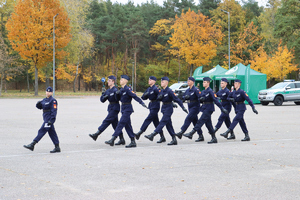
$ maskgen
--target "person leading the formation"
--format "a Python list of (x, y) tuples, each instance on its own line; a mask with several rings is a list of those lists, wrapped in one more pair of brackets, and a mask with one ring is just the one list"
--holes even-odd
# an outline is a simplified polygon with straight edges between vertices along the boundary
[(37, 102), (36, 107), (41, 110), (43, 110), (43, 121), (44, 121), (41, 127), (38, 131), (38, 135), (33, 139), (33, 142), (27, 145), (24, 145), (24, 147), (32, 151), (33, 151), (36, 144), (41, 140), (44, 135), (48, 132), (49, 135), (55, 147), (50, 153), (54, 153), (61, 152), (61, 150), (59, 144), (59, 140), (56, 132), (54, 126), (56, 119), (58, 104), (56, 99), (52, 97), (53, 93), (53, 91), (52, 87), (48, 87), (46, 90), (46, 96), (47, 97), (42, 100)]
[(234, 105), (236, 115), (233, 120), (230, 126), (226, 132), (222, 134), (220, 134), (226, 138), (230, 132), (232, 135), (234, 129), (238, 123), (240, 124), (241, 128), (245, 135), (244, 139), (240, 140), (243, 141), (250, 141), (249, 133), (248, 132), (245, 121), (244, 120), (244, 114), (246, 110), (246, 106), (244, 102), (246, 100), (252, 108), (253, 112), (257, 114), (258, 114), (258, 111), (256, 110), (254, 105), (252, 101), (244, 90), (240, 89), (241, 83), (242, 83), (241, 80), (237, 79), (236, 79), (234, 83), (234, 86), (235, 90), (233, 91), (231, 96), (229, 97), (228, 98), (229, 101), (233, 102), (233, 107)]

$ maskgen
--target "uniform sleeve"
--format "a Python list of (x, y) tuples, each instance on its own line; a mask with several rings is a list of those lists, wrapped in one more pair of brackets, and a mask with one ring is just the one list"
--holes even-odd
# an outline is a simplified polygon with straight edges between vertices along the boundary
[(175, 95), (171, 90), (169, 93), (170, 96), (171, 94), (173, 101), (178, 103), (181, 108), (184, 108), (184, 106), (181, 100), (176, 96)]
[(198, 88), (196, 91), (197, 100), (198, 99), (201, 97), (201, 92)]
[(107, 99), (108, 98), (104, 99), (104, 96), (107, 95), (107, 90), (101, 95), (100, 100), (103, 104)]
[(242, 92), (241, 94), (243, 97), (249, 104), (253, 109), (254, 107), (254, 105), (252, 101), (249, 97), (247, 93), (246, 92)]
[(150, 90), (148, 88), (141, 97), (141, 99), (146, 100), (148, 99), (148, 95), (150, 94), (146, 95), (144, 94), (146, 93)]
[(145, 104), (141, 99), (142, 98), (137, 97), (137, 96), (132, 90), (128, 89), (127, 92), (128, 95), (131, 96), (131, 97), (142, 105)]
[(54, 123), (56, 119), (57, 112), (57, 108), (58, 104), (56, 100), (53, 100), (51, 103), (51, 110), (50, 108), (51, 112), (50, 110), (51, 114), (51, 118), (50, 119), (51, 123)]
[(42, 105), (41, 102), (43, 101), (38, 101), (36, 105), (36, 106), (38, 109), (42, 109)]
[(219, 108), (222, 108), (222, 106), (220, 102), (217, 97), (217, 96), (213, 91), (209, 91), (210, 95), (211, 95), (214, 102)]

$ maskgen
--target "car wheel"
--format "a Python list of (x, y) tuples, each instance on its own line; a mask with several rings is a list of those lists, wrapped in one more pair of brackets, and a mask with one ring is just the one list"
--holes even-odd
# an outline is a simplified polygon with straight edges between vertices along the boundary
[(297, 105), (300, 105), (300, 102), (293, 102)]
[(264, 106), (266, 106), (270, 103), (268, 102), (262, 102), (261, 100), (261, 104)]
[(276, 96), (274, 100), (274, 105), (277, 106), (281, 106), (283, 102), (283, 97), (281, 96)]

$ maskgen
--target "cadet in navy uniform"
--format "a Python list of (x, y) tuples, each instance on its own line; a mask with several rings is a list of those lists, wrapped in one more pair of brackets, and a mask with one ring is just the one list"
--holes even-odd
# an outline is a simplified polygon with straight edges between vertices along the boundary
[(46, 133), (48, 132), (49, 135), (51, 139), (55, 146), (55, 147), (50, 153), (62, 152), (59, 146), (59, 141), (54, 126), (55, 120), (56, 122), (57, 108), (57, 100), (52, 97), (53, 91), (52, 87), (48, 87), (46, 90), (46, 97), (42, 101), (38, 101), (36, 105), (37, 109), (43, 109), (43, 121), (44, 121), (40, 129), (39, 129), (37, 137), (33, 140), (33, 142), (28, 145), (24, 145), (24, 147), (33, 151), (34, 149), (35, 144), (39, 142)]
[[(228, 129), (231, 124), (230, 118), (229, 114), (231, 110), (231, 105), (232, 103), (228, 100), (226, 99), (228, 98), (230, 94), (230, 90), (227, 87), (228, 81), (226, 78), (222, 78), (221, 81), (220, 85), (222, 89), (217, 92), (216, 94), (219, 99), (220, 99), (221, 103), (221, 104), (228, 112), (228, 114), (222, 112), (218, 119), (218, 123), (216, 124), (214, 132), (216, 133), (224, 122)], [(229, 140), (231, 139), (235, 139), (235, 136), (233, 132), (232, 132), (230, 137), (228, 139), (228, 135), (225, 137)], [(221, 136), (223, 136), (222, 133)]]
[[(108, 114), (102, 123), (102, 125), (98, 127), (98, 131), (97, 132), (93, 134), (89, 134), (89, 135), (92, 139), (96, 141), (99, 135), (111, 124), (114, 129), (116, 129), (118, 122), (118, 115), (120, 111), (120, 106), (119, 102), (116, 97), (115, 92), (119, 90), (117, 88), (115, 85), (116, 77), (114, 76), (110, 76), (109, 75), (107, 83), (108, 82), (109, 89), (104, 92), (100, 98), (100, 100), (103, 104), (106, 100), (110, 101), (107, 109), (108, 113)], [(119, 142), (114, 145), (125, 145), (125, 141), (122, 132), (119, 136), (120, 140)]]
[[(193, 77), (189, 77), (187, 82), (189, 87), (190, 88), (186, 90), (183, 96), (183, 100), (187, 102), (188, 103), (188, 107), (189, 113), (185, 119), (185, 120), (180, 132), (176, 133), (176, 135), (180, 140), (182, 137), (182, 136), (187, 129), (189, 127), (192, 122), (194, 126), (195, 126), (198, 120), (198, 116), (197, 116), (200, 111), (200, 102), (199, 100), (201, 92), (194, 86), (195, 79)], [(199, 137), (196, 141), (196, 142), (203, 141), (203, 136), (201, 131), (198, 131)]]
[[(136, 134), (135, 135), (135, 136), (138, 141), (140, 137), (143, 132), (145, 132), (150, 123), (153, 122), (155, 128), (158, 126), (159, 122), (158, 114), (160, 107), (160, 101), (157, 100), (157, 97), (160, 91), (155, 85), (157, 78), (154, 76), (150, 76), (149, 79), (148, 84), (150, 85), (141, 98), (144, 100), (149, 99), (150, 101), (148, 107), (150, 111), (149, 115), (147, 117), (141, 127), (139, 132)], [(159, 141), (156, 142), (158, 143), (166, 142), (166, 141), (162, 131), (160, 134), (161, 137)]]
[[(252, 108), (253, 112), (257, 114), (258, 114), (258, 111), (256, 110), (254, 105), (252, 101), (248, 96), (245, 91), (244, 91), (241, 89), (240, 88), (242, 82), (240, 80), (236, 79), (234, 83), (235, 90), (233, 91), (231, 96), (227, 98), (229, 99), (228, 100), (234, 103), (233, 106), (234, 106), (236, 115), (227, 131), (224, 133), (220, 135), (224, 136), (225, 138), (229, 135), (228, 134), (233, 132), (233, 130), (238, 123), (240, 124), (241, 128), (245, 135), (245, 138), (240, 141), (250, 141), (250, 139), (244, 118), (244, 114), (246, 110), (246, 106), (244, 102), (246, 100)], [(236, 106), (235, 104), (236, 102)]]
[[(203, 77), (203, 87), (205, 88), (201, 93), (200, 102), (203, 102), (201, 108), (202, 114), (196, 125), (190, 133), (186, 134), (184, 134), (184, 136), (190, 138), (188, 139), (192, 139), (193, 134), (197, 131), (201, 131), (202, 133), (201, 127), (205, 124), (210, 133), (212, 137), (212, 140), (207, 144), (216, 143), (217, 143), (217, 139), (215, 136), (214, 130), (212, 125), (211, 116), (214, 111), (215, 111), (214, 107), (214, 103), (220, 108), (222, 112), (227, 113), (229, 112), (221, 105), (221, 104), (216, 97), (216, 96), (213, 92), (213, 90), (209, 87), (211, 78), (207, 77)], [(203, 138), (202, 142), (205, 139)]]
[(116, 93), (116, 98), (122, 102), (121, 111), (122, 115), (113, 135), (111, 139), (110, 140), (105, 142), (105, 143), (111, 145), (109, 146), (113, 146), (114, 144), (115, 139), (122, 133), (122, 129), (125, 127), (126, 131), (129, 136), (131, 140), (130, 144), (125, 147), (127, 148), (136, 147), (135, 138), (135, 136), (132, 129), (130, 116), (134, 111), (131, 102), (133, 97), (137, 102), (139, 102), (143, 107), (147, 108), (147, 107), (143, 101), (138, 97), (136, 95), (127, 85), (127, 84), (130, 79), (127, 75), (122, 75), (120, 80), (120, 84), (122, 88), (118, 91)]
[(175, 134), (172, 123), (171, 118), (173, 111), (173, 101), (177, 102), (183, 110), (184, 112), (188, 113), (187, 109), (184, 107), (182, 101), (176, 97), (172, 90), (168, 87), (169, 78), (168, 77), (164, 77), (162, 78), (161, 79), (161, 85), (163, 89), (162, 89), (157, 98), (157, 100), (162, 101), (163, 103), (161, 110), (163, 114), (163, 116), (161, 120), (153, 133), (150, 133), (152, 134), (144, 136), (147, 138), (151, 141), (153, 141), (154, 136), (162, 132), (163, 127), (166, 126), (167, 129), (172, 138), (172, 141), (167, 145), (177, 145), (177, 141), (175, 135)]

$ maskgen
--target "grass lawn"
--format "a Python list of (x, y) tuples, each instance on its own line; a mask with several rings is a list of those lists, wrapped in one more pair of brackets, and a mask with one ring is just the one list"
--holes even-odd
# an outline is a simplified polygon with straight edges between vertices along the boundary
[[(7, 93), (3, 92), (5, 91), (3, 89), (0, 98), (44, 98), (45, 96), (45, 91), (39, 91), (38, 96), (36, 96), (34, 95), (34, 91), (30, 91), (29, 94), (26, 90), (25, 92), (23, 89), (21, 93), (19, 90), (7, 90)], [(99, 96), (103, 93), (99, 92), (93, 91), (80, 91), (75, 93), (72, 91), (55, 91), (55, 97), (58, 98), (66, 98), (71, 97), (69, 98), (76, 97), (95, 96)], [(143, 94), (141, 92), (137, 92), (137, 95), (140, 96)]]

